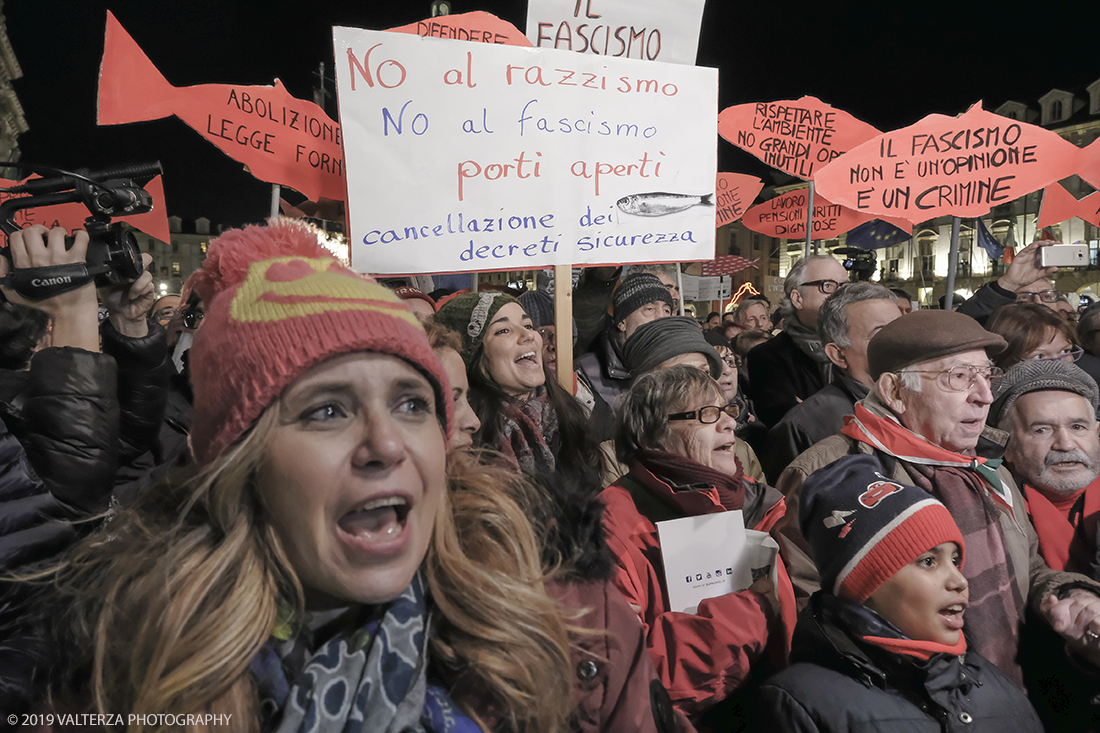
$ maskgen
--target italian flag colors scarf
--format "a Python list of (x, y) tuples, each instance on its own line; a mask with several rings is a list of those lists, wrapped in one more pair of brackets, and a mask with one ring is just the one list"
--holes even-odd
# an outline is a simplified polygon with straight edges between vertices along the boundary
[(1001, 465), (1001, 460), (959, 454), (931, 443), (907, 429), (895, 420), (877, 416), (858, 403), (853, 415), (845, 416), (841, 433), (875, 448), (908, 463), (932, 466), (960, 468), (976, 472), (991, 490), (991, 498), (1011, 511), (1013, 507), (1012, 494), (994, 470)]

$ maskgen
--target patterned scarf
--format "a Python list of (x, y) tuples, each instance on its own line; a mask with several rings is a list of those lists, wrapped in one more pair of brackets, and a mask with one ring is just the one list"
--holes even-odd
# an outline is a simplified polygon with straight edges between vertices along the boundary
[(556, 460), (551, 446), (558, 442), (558, 417), (549, 400), (549, 394), (545, 386), (539, 386), (528, 400), (514, 399), (509, 401), (504, 410), (500, 446), (493, 446), (514, 463), (523, 472), (530, 475), (545, 475), (555, 472)]
[(785, 330), (800, 350), (812, 359), (818, 365), (823, 379), (826, 384), (832, 381), (832, 363), (828, 358), (819, 334), (816, 329), (812, 329), (802, 324), (795, 315), (787, 320)]
[(287, 625), (277, 625), (272, 638), (249, 663), (261, 696), (262, 730), (280, 733), (351, 733), (355, 731), (386, 733), (479, 733), (479, 727), (459, 710), (441, 684), (427, 677), (430, 618), (421, 579), (418, 573), (403, 593), (385, 607), (364, 609), (354, 622), (315, 648), (312, 630), (304, 627), (292, 636)]
[(1012, 498), (1008, 489), (992, 470), (1001, 462), (958, 454), (930, 443), (893, 420), (875, 416), (861, 404), (856, 404), (854, 416), (846, 417), (842, 433), (905, 462), (916, 484), (944, 503), (961, 531), (966, 546), (967, 560), (964, 573), (969, 583), (971, 601), (966, 614), (966, 630), (976, 651), (997, 666), (1022, 689), (1022, 673), (1016, 661), (1019, 626), (1023, 619), (1024, 602), (1006, 546), (999, 510), (993, 504), (1000, 504), (1011, 514)]

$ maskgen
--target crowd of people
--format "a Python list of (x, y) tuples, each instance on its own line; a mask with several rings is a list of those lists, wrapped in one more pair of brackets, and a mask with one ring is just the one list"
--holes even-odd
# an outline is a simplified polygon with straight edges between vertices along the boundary
[[(673, 266), (586, 269), (573, 287), (574, 323), (555, 323), (553, 296), (541, 289), (425, 293), (408, 286), (391, 289), (337, 261), (297, 220), (281, 218), (220, 235), (181, 294), (156, 298), (150, 277), (97, 291), (91, 282), (31, 302), (5, 286), (0, 324), (0, 710), (11, 727), (32, 730), (560, 732), (569, 731), (1087, 731), (1100, 729), (1100, 358), (1100, 308), (1067, 313), (1034, 244), (1021, 251), (1003, 275), (952, 311), (914, 308), (908, 293), (850, 279), (840, 262), (824, 254), (795, 262), (777, 308), (761, 296), (701, 319), (682, 315)], [(720, 514), (777, 543), (775, 566), (738, 591), (724, 589), (681, 611), (671, 597), (660, 523)], [(82, 263), (88, 237), (35, 225), (13, 235), (0, 271)], [(565, 339), (573, 340), (573, 379), (559, 382), (556, 363)], [(705, 561), (725, 562), (729, 548), (714, 546)]]

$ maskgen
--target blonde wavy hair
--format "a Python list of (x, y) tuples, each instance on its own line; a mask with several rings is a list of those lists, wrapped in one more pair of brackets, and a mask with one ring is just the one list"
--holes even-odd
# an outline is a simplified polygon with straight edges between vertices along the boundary
[[(54, 645), (73, 656), (60, 661), (50, 681), (51, 703), (65, 709), (94, 707), (99, 713), (231, 713), (243, 732), (260, 730), (259, 697), (246, 667), (272, 632), (280, 604), (300, 618), (304, 608), (303, 591), (270, 520), (255, 478), (281, 410), (277, 400), (243, 439), (192, 478), (148, 493), (142, 504), (117, 513), (102, 530), (75, 546), (51, 575), (59, 611), (53, 619)], [(562, 608), (545, 593), (538, 538), (524, 514), (522, 486), (513, 500), (506, 492), (522, 480), (509, 472), (483, 466), (462, 455), (452, 453), (430, 543), (422, 567), (438, 614), (429, 640), (433, 666), (449, 683), (457, 704), (485, 730), (505, 719), (517, 732), (554, 733), (568, 729), (573, 706), (569, 632)], [(493, 710), (494, 720), (480, 718), (474, 704)], [(129, 731), (153, 730), (151, 726), (133, 724)], [(184, 730), (206, 731), (197, 724)]]

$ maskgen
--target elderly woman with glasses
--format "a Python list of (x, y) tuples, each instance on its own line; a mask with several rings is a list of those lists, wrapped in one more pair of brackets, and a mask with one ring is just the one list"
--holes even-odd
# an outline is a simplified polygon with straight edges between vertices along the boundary
[(618, 455), (631, 471), (603, 491), (608, 543), (616, 559), (614, 582), (639, 613), (647, 634), (647, 646), (675, 706), (702, 728), (729, 730), (742, 723), (752, 706), (744, 704), (744, 692), (771, 669), (771, 662), (784, 660), (793, 619), (793, 593), (784, 570), (780, 569), (778, 593), (765, 579), (745, 590), (703, 600), (694, 614), (671, 610), (657, 521), (729, 511), (742, 511), (746, 528), (768, 532), (785, 512), (782, 498), (775, 490), (745, 477), (734, 453), (736, 406), (727, 404), (716, 381), (695, 366), (678, 365), (639, 376), (620, 404), (616, 443)]

